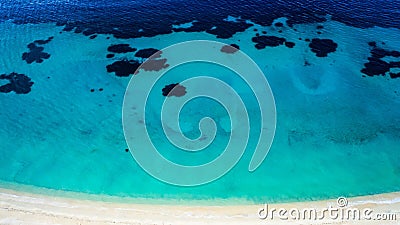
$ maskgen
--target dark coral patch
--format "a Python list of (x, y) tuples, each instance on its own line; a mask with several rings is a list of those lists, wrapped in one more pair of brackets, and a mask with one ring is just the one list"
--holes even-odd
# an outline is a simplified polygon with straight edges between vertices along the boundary
[(286, 39), (274, 36), (269, 36), (261, 35), (263, 36), (254, 37), (253, 36), (252, 41), (257, 44), (254, 46), (258, 49), (263, 49), (267, 46), (272, 47), (276, 47), (285, 43)]
[(169, 65), (165, 62), (167, 62), (167, 59), (158, 59), (150, 58), (142, 64), (140, 68), (146, 71), (160, 71), (160, 70), (168, 67)]
[(149, 57), (149, 59), (156, 59), (161, 57), (162, 51), (160, 51), (162, 50), (158, 51)]
[(26, 46), (31, 50), (32, 50), (36, 48), (37, 47), (35, 43), (36, 42), (31, 42), (33, 43), (30, 43)]
[(106, 58), (112, 58), (116, 55), (112, 54), (108, 54), (107, 53)]
[(225, 53), (232, 54), (238, 51), (239, 50), (239, 46), (235, 44), (230, 44), (232, 45), (224, 45), (220, 50), (220, 51)]
[(371, 53), (372, 57), (375, 58), (380, 58), (378, 59), (385, 57), (386, 55), (387, 57), (389, 52), (383, 49), (379, 48), (373, 48), (370, 53)]
[(392, 79), (399, 78), (400, 78), (400, 73), (389, 73), (389, 74)]
[(368, 58), (368, 62), (364, 64), (364, 68), (360, 70), (362, 73), (367, 75), (370, 76), (380, 76), (378, 75), (385, 76), (389, 71), (389, 76), (392, 78), (397, 78), (400, 76), (399, 73), (394, 73), (390, 72), (391, 68), (400, 68), (400, 61), (395, 61), (387, 62), (382, 59), (383, 58), (388, 56), (398, 58), (400, 57), (400, 52), (398, 51), (390, 51), (377, 47), (376, 46), (376, 42), (368, 42), (369, 46), (373, 47), (370, 52), (371, 56), (369, 57)]
[(364, 64), (365, 68), (362, 69), (361, 72), (369, 76), (381, 75), (384, 76), (390, 69), (390, 64), (378, 58), (370, 57), (368, 58), (369, 62), (368, 62)]
[(110, 52), (117, 53), (123, 53), (134, 52), (138, 49), (130, 47), (130, 45), (128, 44), (116, 44), (114, 45), (109, 46), (107, 50)]
[(276, 27), (283, 27), (284, 24), (282, 22), (278, 22), (274, 24)]
[(396, 61), (398, 62), (389, 62), (390, 67), (393, 68), (400, 68), (400, 61)]
[[(166, 58), (161, 58), (162, 51), (153, 48), (150, 48), (146, 49), (142, 49), (138, 51), (135, 55), (135, 56), (143, 59), (148, 59), (143, 63), (142, 63), (139, 69), (143, 69), (145, 71), (159, 71), (163, 69), (168, 67), (167, 60)], [(136, 74), (140, 71), (136, 71), (136, 73), (134, 74)]]
[(29, 64), (34, 63), (32, 62), (41, 63), (46, 59), (50, 58), (50, 54), (44, 52), (43, 53), (44, 49), (43, 47), (39, 47), (38, 45), (44, 45), (50, 42), (54, 37), (49, 37), (48, 39), (44, 40), (36, 40), (33, 42), (27, 45), (30, 51), (28, 52), (24, 52), (22, 56), (22, 60), (24, 60)]
[(388, 54), (388, 56), (396, 57), (400, 57), (400, 52), (398, 51), (390, 51)]
[(324, 28), (324, 26), (322, 25), (318, 25), (316, 28), (320, 30)]
[(233, 44), (229, 45), (237, 49), (240, 49), (239, 45), (235, 44)]
[(368, 45), (372, 47), (376, 47), (377, 45), (378, 44), (374, 41), (370, 41), (372, 42), (368, 42)]
[(132, 74), (134, 74), (137, 69), (140, 65), (140, 64), (138, 61), (134, 60), (120, 60), (122, 61), (117, 61), (111, 64), (106, 66), (107, 70), (108, 73), (114, 72), (116, 76), (123, 77), (127, 77)]
[(293, 48), (295, 45), (295, 43), (293, 42), (287, 42), (289, 41), (285, 42), (285, 46), (289, 48)]
[(95, 35), (96, 32), (94, 30), (90, 29), (87, 29), (82, 32), (85, 36), (91, 36)]
[(63, 24), (61, 23), (56, 24), (59, 26), (63, 26), (64, 25), (63, 31), (69, 32), (73, 30), (75, 27), (74, 25), (67, 23)]
[(23, 53), (22, 58), (22, 60), (24, 60), (29, 64), (34, 63), (32, 62), (41, 63), (45, 60), (43, 59), (48, 59), (50, 58), (50, 54), (43, 52), (44, 48), (43, 47), (39, 47), (32, 43), (28, 46), (30, 49), (30, 51), (28, 52)]
[(186, 91), (186, 87), (183, 86), (178, 83), (174, 83), (176, 84), (170, 84), (165, 86), (162, 90), (162, 95), (168, 97), (172, 96), (179, 97), (183, 96), (187, 93)]
[(324, 39), (314, 38), (309, 45), (309, 48), (310, 46), (312, 52), (316, 53), (316, 56), (319, 57), (327, 57), (328, 54), (336, 51), (336, 50), (338, 46), (333, 40), (328, 39)]
[[(150, 48), (145, 48), (147, 49), (142, 49), (135, 53), (135, 57), (145, 58), (149, 58), (153, 55), (159, 52), (159, 50), (158, 49)], [(156, 58), (158, 58), (157, 56)]]
[(0, 92), (4, 93), (8, 93), (12, 91), (13, 91), (17, 94), (26, 94), (30, 92), (31, 88), (34, 83), (32, 82), (30, 78), (23, 74), (19, 74), (14, 72), (8, 75), (4, 74), (0, 75), (0, 80), (7, 80), (10, 82), (6, 84), (1, 86), (0, 87)]
[(92, 35), (88, 37), (91, 39), (94, 39), (98, 36), (96, 35)]

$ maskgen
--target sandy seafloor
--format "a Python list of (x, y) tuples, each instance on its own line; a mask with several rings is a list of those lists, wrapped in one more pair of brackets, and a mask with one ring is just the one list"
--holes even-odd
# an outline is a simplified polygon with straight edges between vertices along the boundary
[[(1, 189), (1, 198), (0, 224), (41, 224), (45, 221), (62, 224), (240, 224), (263, 224), (267, 222), (257, 220), (255, 213), (259, 206), (252, 203), (330, 199), (343, 195), (354, 196), (390, 192), (397, 192), (391, 194), (358, 198), (352, 201), (387, 200), (393, 204), (367, 204), (379, 210), (399, 213), (400, 157), (398, 150), (400, 139), (400, 80), (380, 76), (363, 78), (360, 70), (369, 55), (370, 49), (367, 43), (374, 40), (388, 50), (400, 50), (400, 30), (376, 27), (365, 29), (351, 27), (332, 21), (324, 22), (324, 32), (320, 35), (316, 34), (315, 24), (295, 25), (297, 32), (292, 29), (285, 29), (280, 35), (275, 28), (254, 26), (242, 33), (237, 33), (232, 38), (222, 40), (205, 33), (176, 33), (148, 38), (120, 40), (102, 34), (91, 40), (85, 36), (71, 32), (58, 33), (63, 29), (52, 24), (36, 24), (16, 25), (10, 22), (0, 23), (0, 49), (2, 49), (0, 73), (17, 72), (27, 74), (34, 82), (31, 93), (25, 95), (7, 94), (1, 93), (0, 134), (1, 163), (0, 179), (6, 182), (20, 183), (60, 190), (134, 198), (147, 198), (153, 202), (165, 197), (172, 202), (194, 199), (222, 199), (226, 202), (221, 206), (176, 206), (114, 203), (70, 199), (33, 194), (7, 189)], [(119, 78), (104, 69), (115, 60), (105, 58), (109, 44), (129, 43), (137, 49), (151, 47), (161, 49), (175, 43), (196, 39), (214, 40), (238, 44), (242, 50), (255, 60), (267, 77), (275, 97), (278, 115), (276, 137), (267, 159), (259, 169), (250, 175), (246, 170), (248, 161), (246, 156), (233, 171), (216, 183), (203, 187), (191, 189), (177, 189), (154, 180), (137, 166), (126, 149), (121, 124), (121, 109), (123, 97), (129, 78)], [(293, 49), (282, 46), (257, 50), (251, 40), (255, 33), (254, 29), (267, 30), (270, 35), (282, 36), (297, 44)], [(39, 39), (45, 39), (54, 35), (53, 40), (43, 47), (52, 56), (40, 64), (28, 64), (20, 58), (22, 53), (27, 51), (27, 44)], [(314, 37), (333, 39), (338, 45), (338, 49), (326, 58), (318, 58), (310, 50), (304, 39)], [(335, 200), (321, 201), (311, 203), (287, 203), (301, 206), (329, 204)], [(314, 222), (310, 224), (352, 224), (349, 222)], [(241, 199), (245, 199), (245, 205), (231, 206)], [(305, 68), (305, 60), (312, 65)]]

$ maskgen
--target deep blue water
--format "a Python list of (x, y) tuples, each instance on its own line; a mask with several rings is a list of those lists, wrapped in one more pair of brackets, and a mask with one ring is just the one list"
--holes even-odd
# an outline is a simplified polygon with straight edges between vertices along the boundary
[[(48, 0), (42, 1), (14, 1), (8, 0), (2, 2), (0, 6), (0, 19), (5, 20), (10, 19), (18, 23), (56, 22), (60, 25), (67, 25), (67, 29), (78, 28), (75, 32), (82, 32), (86, 34), (99, 33), (111, 33), (123, 38), (145, 36), (152, 36), (171, 32), (173, 24), (180, 24), (195, 21), (194, 26), (188, 31), (206, 31), (224, 38), (229, 37), (237, 31), (243, 31), (247, 26), (245, 20), (250, 20), (258, 24), (266, 26), (271, 25), (274, 19), (281, 17), (288, 17), (288, 24), (308, 23), (326, 21), (326, 15), (330, 15), (332, 19), (353, 26), (363, 28), (376, 26), (400, 28), (400, 1), (376, 0), (359, 1), (355, 0), (347, 1), (326, 0), (312, 1), (305, 0), (301, 1), (272, 1), (254, 0), (218, 1), (211, 0), (197, 1), (181, 1), (177, 0), (159, 1), (132, 1), (128, 0), (114, 1), (52, 1)], [(244, 21), (235, 24), (223, 21), (228, 16), (241, 17)], [(211, 30), (214, 25), (218, 29)], [(138, 32), (141, 28), (143, 32)]]

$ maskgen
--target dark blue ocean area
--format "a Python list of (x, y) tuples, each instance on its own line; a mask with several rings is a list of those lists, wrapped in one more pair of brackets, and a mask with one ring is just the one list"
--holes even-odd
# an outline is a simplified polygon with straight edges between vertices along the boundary
[[(400, 0), (394, 0), (303, 0), (299, 1), (241, 0), (230, 1), (214, 0), (194, 1), (172, 0), (107, 0), (2, 0), (0, 7), (0, 187), (31, 190), (35, 189), (42, 193), (58, 190), (75, 193), (134, 198), (202, 200), (239, 199), (260, 202), (273, 202), (323, 199), (400, 191)], [(244, 138), (232, 135), (236, 131), (242, 131), (249, 124), (249, 139), (241, 159), (223, 176), (209, 183), (184, 187), (157, 180), (133, 156), (136, 151), (148, 151), (139, 130), (134, 130), (132, 146), (124, 131), (124, 105), (128, 95), (146, 93), (146, 81), (160, 71), (167, 71), (154, 85), (146, 98), (145, 119), (134, 117), (133, 126), (146, 126), (149, 138), (162, 156), (171, 161), (190, 166), (204, 164), (224, 154), (225, 147), (234, 136), (234, 147)], [(246, 54), (262, 73), (269, 87), (253, 86), (237, 76), (238, 71), (205, 61), (182, 64), (175, 62), (187, 53), (209, 54), (199, 49), (186, 49), (175, 52), (168, 50), (169, 46), (195, 40), (211, 41), (214, 48), (209, 55), (239, 65), (244, 61), (235, 61), (235, 56)], [(218, 79), (227, 84), (241, 97), (249, 118), (245, 119), (233, 95), (229, 95), (227, 104), (234, 113), (212, 99), (201, 97), (188, 102), (178, 114), (178, 127), (164, 121), (175, 121), (173, 115), (160, 113), (166, 101), (176, 104), (195, 92), (210, 90), (217, 96), (227, 89), (217, 88), (216, 83), (210, 82), (203, 87), (186, 83), (191, 78), (208, 76)], [(267, 107), (266, 112), (276, 112), (276, 125), (273, 142), (267, 156), (255, 171), (249, 171), (249, 164), (255, 151), (264, 121), (258, 95), (266, 90), (272, 91), (275, 107)], [(205, 143), (213, 134), (203, 135), (199, 121), (209, 117), (215, 122), (207, 124), (216, 128), (214, 141), (202, 151), (196, 152), (185, 151), (172, 143), (166, 131), (174, 138), (185, 137)], [(157, 167), (156, 173), (164, 173), (165, 169), (156, 159), (151, 157), (147, 160)], [(252, 70), (244, 70), (250, 81), (255, 81)], [(132, 115), (138, 114), (138, 106), (130, 105)], [(231, 118), (239, 118), (239, 123), (230, 123)], [(185, 176), (174, 170), (172, 176)], [(136, 87), (133, 91), (126, 88), (131, 85)], [(144, 85), (134, 86), (133, 81)]]
[[(263, 26), (270, 26), (276, 18), (286, 17), (288, 25), (322, 22), (326, 21), (327, 14), (331, 19), (348, 25), (360, 28), (366, 28), (374, 26), (400, 28), (400, 2), (383, 0), (349, 1), (281, 1), (246, 1), (214, 1), (210, 0), (198, 1), (131, 1), (127, 0), (117, 1), (24, 1), (20, 1), (3, 1), (0, 7), (0, 15), (2, 20), (11, 20), (17, 24), (34, 23), (45, 23), (54, 22), (61, 26), (65, 26), (64, 30), (91, 35), (96, 33), (103, 34), (112, 34), (118, 38), (152, 37), (161, 34), (168, 34), (174, 31), (195, 32), (205, 31), (220, 38), (228, 38), (237, 32), (243, 31), (252, 25), (245, 21), (246, 19)], [(191, 28), (172, 29), (172, 25), (187, 23), (195, 20)], [(240, 17), (240, 21), (235, 23), (223, 20), (229, 16)], [(214, 25), (217, 29), (211, 29)]]

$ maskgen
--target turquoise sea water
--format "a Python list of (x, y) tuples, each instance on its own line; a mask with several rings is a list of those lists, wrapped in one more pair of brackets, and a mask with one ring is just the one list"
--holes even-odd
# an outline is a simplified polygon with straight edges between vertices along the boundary
[[(360, 71), (370, 52), (367, 42), (374, 41), (390, 50), (400, 50), (400, 30), (388, 28), (356, 28), (332, 21), (322, 23), (325, 31), (320, 37), (333, 39), (338, 45), (338, 49), (325, 58), (316, 57), (310, 50), (307, 43), (297, 38), (316, 38), (316, 24), (295, 25), (296, 31), (289, 29), (280, 34), (274, 27), (255, 26), (224, 40), (227, 44), (235, 43), (258, 64), (267, 77), (275, 98), (277, 114), (277, 129), (273, 145), (265, 161), (255, 172), (249, 173), (247, 169), (256, 141), (259, 116), (256, 110), (251, 112), (250, 122), (253, 128), (249, 145), (243, 158), (228, 174), (215, 182), (197, 187), (177, 187), (160, 182), (143, 171), (127, 151), (121, 123), (122, 101), (129, 78), (116, 77), (113, 73), (107, 73), (105, 67), (116, 59), (106, 59), (107, 47), (111, 44), (127, 43), (138, 49), (151, 47), (160, 49), (182, 41), (201, 39), (222, 41), (207, 33), (175, 33), (146, 38), (119, 39), (106, 35), (99, 35), (92, 40), (85, 36), (71, 32), (60, 32), (63, 28), (49, 23), (17, 25), (8, 21), (0, 23), (0, 50), (0, 74), (14, 72), (28, 74), (34, 83), (30, 94), (0, 93), (0, 162), (0, 180), (17, 184), (25, 184), (59, 190), (126, 197), (189, 199), (217, 199), (242, 198), (257, 201), (289, 201), (328, 198), (400, 191), (400, 118), (400, 79), (390, 79), (381, 76), (363, 77)], [(229, 134), (222, 123), (218, 123), (217, 139), (205, 152), (186, 155), (171, 147), (161, 132), (159, 123), (155, 120), (150, 122), (152, 138), (167, 158), (189, 164), (205, 163), (220, 154)], [(219, 66), (197, 63), (180, 66), (166, 74), (150, 97), (155, 111), (164, 98), (161, 94), (162, 87), (191, 76), (206, 75), (220, 77), (242, 89), (233, 72)], [(198, 136), (198, 121), (205, 116), (213, 117), (218, 122), (227, 115), (218, 104), (207, 99), (197, 99), (185, 107), (182, 114), (187, 137)], [(297, 43), (293, 49), (282, 46), (257, 50), (251, 40), (255, 33), (254, 28), (276, 35), (280, 35)], [(28, 64), (20, 58), (22, 53), (28, 50), (26, 46), (34, 40), (55, 36), (53, 40), (44, 46), (44, 50), (52, 56), (42, 63)], [(246, 106), (251, 109), (256, 100), (250, 96), (245, 99)], [(116, 55), (116, 58), (133, 57), (133, 53)], [(305, 66), (306, 61), (311, 65)]]

